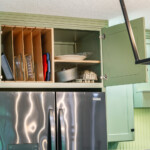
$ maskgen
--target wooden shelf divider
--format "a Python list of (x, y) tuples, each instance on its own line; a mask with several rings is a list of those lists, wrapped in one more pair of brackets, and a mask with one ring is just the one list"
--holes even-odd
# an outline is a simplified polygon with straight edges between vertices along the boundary
[(42, 50), (41, 35), (41, 30), (39, 29), (35, 29), (33, 32), (33, 46), (34, 58), (35, 74), (35, 80), (38, 81), (44, 81), (43, 70), (43, 65), (42, 54)]
[(14, 64), (15, 68), (14, 66), (15, 70), (15, 80), (22, 81), (26, 80), (25, 79), (25, 70), (24, 55), (24, 49), (23, 34), (23, 28), (17, 27), (19, 28), (14, 27), (16, 28), (13, 28), (13, 38), (14, 54)]
[[(25, 61), (25, 69), (26, 81), (35, 81), (35, 77), (34, 66), (34, 62), (33, 47), (32, 32), (33, 31), (29, 28), (25, 28), (23, 32), (24, 34), (24, 51), (25, 59), (24, 57)], [(28, 76), (28, 65), (30, 65), (30, 68), (32, 72), (30, 72), (30, 76)], [(29, 60), (29, 58), (31, 58), (31, 62), (29, 62), (28, 63), (32, 63), (31, 64), (27, 64), (27, 62), (26, 56), (27, 58), (28, 56), (28, 62)]]

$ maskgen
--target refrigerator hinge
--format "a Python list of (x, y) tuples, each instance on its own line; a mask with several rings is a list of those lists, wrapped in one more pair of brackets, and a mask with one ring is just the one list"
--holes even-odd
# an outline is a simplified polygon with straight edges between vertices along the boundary
[(100, 79), (103, 80), (108, 80), (108, 76), (105, 74), (104, 76), (100, 76)]
[(107, 37), (105, 36), (107, 35), (103, 34), (99, 36), (99, 39), (105, 39)]

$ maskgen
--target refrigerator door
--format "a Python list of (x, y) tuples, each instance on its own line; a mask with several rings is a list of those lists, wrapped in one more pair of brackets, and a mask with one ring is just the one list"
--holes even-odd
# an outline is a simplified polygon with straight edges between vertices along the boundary
[(57, 140), (57, 144), (58, 150), (107, 150), (107, 141), (106, 120), (106, 112), (105, 101), (105, 97), (104, 93), (92, 92), (57, 92), (56, 94), (57, 110), (57, 135), (58, 133)]
[(51, 150), (55, 150), (55, 97), (55, 93), (53, 92), (0, 92), (0, 150), (22, 150), (26, 149), (31, 150), (38, 150), (36, 149), (43, 150), (47, 150), (47, 148), (51, 147)]

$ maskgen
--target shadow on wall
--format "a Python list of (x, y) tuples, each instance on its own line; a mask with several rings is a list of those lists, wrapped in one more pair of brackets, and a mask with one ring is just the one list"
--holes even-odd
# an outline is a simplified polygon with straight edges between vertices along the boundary
[(145, 108), (143, 109), (134, 109), (134, 113), (135, 127), (135, 141), (125, 142), (113, 143), (109, 143), (108, 146), (108, 150), (141, 150), (150, 149), (150, 108)]

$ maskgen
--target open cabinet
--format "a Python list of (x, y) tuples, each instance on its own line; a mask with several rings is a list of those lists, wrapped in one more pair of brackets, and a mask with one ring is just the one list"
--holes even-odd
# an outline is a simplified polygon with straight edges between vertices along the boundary
[[(2, 31), (2, 50), (7, 58), (14, 77), (14, 81), (7, 81), (4, 77), (1, 83), (8, 86), (15, 81), (16, 88), (20, 82), (16, 81), (22, 81), (21, 83), (24, 87), (28, 86), (35, 87), (37, 83), (41, 86), (60, 88), (102, 88), (107, 86), (128, 84), (146, 82), (147, 80), (147, 70), (146, 66), (140, 65), (135, 65), (133, 56), (131, 46), (125, 25), (121, 24), (112, 27), (102, 28), (99, 30), (83, 30), (77, 28), (75, 29), (62, 29), (61, 27), (53, 28), (46, 28), (12, 26), (6, 25), (1, 25)], [(145, 56), (145, 35), (144, 18), (140, 18), (131, 22), (135, 36), (140, 55), (143, 59)], [(76, 76), (71, 80), (62, 81), (60, 78), (64, 77), (63, 76), (62, 72), (71, 68), (77, 68)], [(43, 55), (48, 53), (50, 62), (49, 67), (50, 70), (49, 75), (49, 79), (46, 81), (44, 72), (46, 72), (45, 69)], [(86, 57), (82, 59), (75, 59), (77, 56)], [(75, 75), (67, 73), (67, 77)], [(90, 75), (92, 79), (88, 79)], [(59, 71), (59, 77), (57, 74)], [(28, 81), (28, 84), (25, 82)]]
[[(55, 59), (54, 57), (55, 68), (56, 78), (55, 82), (59, 82), (61, 81), (57, 76), (57, 72), (68, 68), (72, 68), (76, 67), (78, 71), (78, 76), (76, 80), (70, 81), (79, 83), (78, 82), (82, 84), (87, 83), (101, 83), (100, 77), (101, 73), (101, 68), (100, 49), (100, 45), (99, 32), (95, 31), (86, 31), (59, 29), (55, 29), (54, 32), (54, 51)], [(84, 71), (88, 70), (96, 74), (96, 78), (95, 80), (85, 79), (81, 77), (81, 73), (82, 75)], [(86, 57), (86, 59), (82, 60), (76, 59), (76, 56)], [(65, 57), (69, 55), (69, 58)], [(63, 57), (60, 60), (59, 57)], [(72, 74), (67, 74), (70, 75)]]
[[(84, 85), (83, 87), (102, 87), (101, 78), (100, 80), (101, 72), (101, 61), (99, 31), (94, 31), (66, 29), (52, 29), (46, 28), (24, 27), (14, 26), (2, 25), (2, 51), (5, 55), (7, 59), (13, 75), (14, 79), (15, 80), (9, 81), (4, 77), (1, 83), (14, 84), (26, 84), (26, 82), (35, 84), (35, 83), (39, 84), (44, 83), (50, 86), (55, 87), (61, 85), (67, 84), (65, 88), (69, 86), (76, 85), (75, 87), (81, 87), (80, 84)], [(76, 78), (69, 80), (61, 81), (61, 78), (65, 75), (61, 74), (58, 79), (58, 73), (63, 72), (71, 68), (76, 68)], [(44, 55), (49, 53), (49, 65), (45, 64)], [(49, 80), (45, 79), (47, 76), (47, 72), (45, 72), (45, 67), (50, 69)], [(73, 73), (69, 74), (67, 71), (66, 78), (74, 75)], [(83, 59), (77, 59), (81, 57), (86, 57)], [(5, 77), (5, 73), (1, 76)], [(86, 74), (83, 72), (89, 72)], [(85, 77), (89, 75), (91, 77)], [(22, 81), (21, 83), (17, 81)]]

